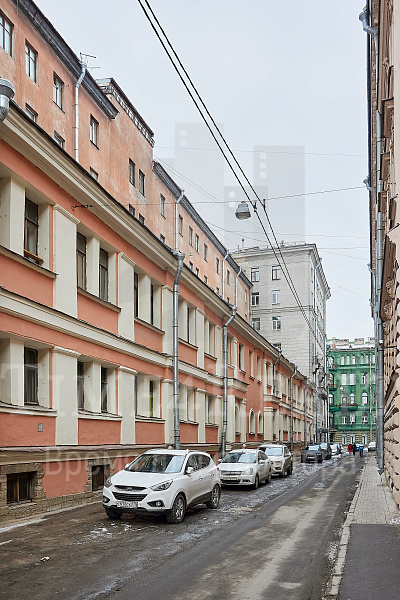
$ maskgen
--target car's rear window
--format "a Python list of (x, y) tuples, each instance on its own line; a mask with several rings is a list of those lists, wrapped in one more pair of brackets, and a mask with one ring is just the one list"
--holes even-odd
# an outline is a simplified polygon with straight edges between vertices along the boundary
[(317, 445), (310, 445), (308, 448), (308, 450), (318, 450), (321, 448)]
[(134, 472), (141, 472), (170, 473), (177, 473), (181, 471), (185, 457), (183, 455), (163, 454), (143, 454), (134, 460), (126, 469), (126, 470)]

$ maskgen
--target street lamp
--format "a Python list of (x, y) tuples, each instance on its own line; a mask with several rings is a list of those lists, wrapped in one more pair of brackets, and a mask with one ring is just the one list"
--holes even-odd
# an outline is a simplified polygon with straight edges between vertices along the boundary
[(249, 219), (251, 216), (250, 210), (247, 202), (245, 201), (241, 201), (236, 210), (235, 215), (237, 219), (242, 220)]

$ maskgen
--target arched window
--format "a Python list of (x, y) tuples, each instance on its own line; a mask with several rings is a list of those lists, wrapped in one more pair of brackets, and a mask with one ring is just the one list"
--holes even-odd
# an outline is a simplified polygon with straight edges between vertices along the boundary
[(360, 364), (364, 364), (364, 356), (362, 355), (360, 355)]
[(369, 360), (369, 356), (367, 355), (366, 354), (364, 358), (365, 360), (365, 364), (368, 364)]
[(263, 416), (261, 412), (261, 410), (258, 414), (258, 434), (263, 434)]
[(345, 364), (345, 360), (344, 356), (341, 356), (340, 360), (340, 364), (343, 365)]
[(368, 403), (368, 394), (365, 392), (363, 392), (362, 395), (362, 404), (364, 405)]
[(344, 406), (348, 405), (347, 404), (347, 398), (344, 394), (341, 399), (343, 407)]
[(352, 363), (353, 365), (356, 364), (356, 359), (355, 355), (352, 355)]
[(363, 424), (367, 424), (368, 422), (368, 416), (366, 412), (365, 411), (362, 415), (362, 422)]
[(251, 409), (249, 415), (249, 433), (251, 434), (255, 434), (255, 414), (253, 410), (254, 409)]
[(356, 394), (352, 393), (350, 395), (350, 404), (355, 404), (355, 395)]
[(350, 365), (350, 355), (347, 355), (346, 360), (346, 364), (349, 365)]

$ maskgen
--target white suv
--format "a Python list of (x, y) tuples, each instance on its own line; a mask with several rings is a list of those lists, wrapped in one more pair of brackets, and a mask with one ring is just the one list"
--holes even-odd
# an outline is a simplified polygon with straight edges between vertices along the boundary
[(176, 450), (154, 449), (146, 452), (138, 457), (121, 471), (108, 478), (103, 489), (103, 505), (108, 516), (112, 519), (119, 519), (123, 513), (140, 513), (165, 514), (168, 523), (180, 523), (183, 519), (187, 508), (196, 504), (205, 503), (208, 508), (216, 509), (219, 504), (221, 489), (219, 472), (210, 455), (204, 452), (184, 450)]
[(266, 443), (260, 445), (259, 448), (261, 450), (271, 459), (272, 463), (272, 474), (277, 474), (281, 477), (285, 477), (287, 475), (291, 475), (293, 470), (293, 459), (292, 455), (289, 450), (285, 444), (270, 444)]

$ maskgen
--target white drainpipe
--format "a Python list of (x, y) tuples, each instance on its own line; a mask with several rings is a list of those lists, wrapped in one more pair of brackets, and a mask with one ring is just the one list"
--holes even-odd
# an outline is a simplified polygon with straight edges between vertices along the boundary
[(293, 424), (293, 378), (296, 376), (297, 372), (297, 367), (298, 366), (294, 365), (294, 372), (290, 378), (290, 392), (291, 396), (290, 415), (290, 420), (291, 440), (291, 453), (293, 454)]
[(81, 84), (86, 73), (87, 63), (81, 61), (81, 73), (78, 80), (75, 85), (75, 125), (74, 130), (75, 134), (74, 139), (75, 137), (75, 160), (79, 163), (79, 88)]
[(181, 193), (178, 199), (176, 200), (175, 205), (175, 252), (179, 252), (178, 243), (179, 230), (178, 225), (179, 215), (178, 206), (184, 196), (184, 190), (181, 190)]
[(235, 304), (236, 308), (238, 304), (237, 300), (238, 298), (238, 279), (242, 270), (242, 267), (239, 267), (239, 270), (236, 276), (235, 283)]
[(233, 305), (232, 310), (232, 315), (224, 325), (223, 328), (223, 347), (224, 369), (224, 377), (223, 381), (224, 385), (223, 408), (223, 423), (221, 437), (221, 452), (222, 458), (226, 455), (226, 444), (227, 422), (227, 406), (228, 372), (228, 333), (227, 333), (229, 324), (233, 321), (236, 315), (237, 307)]

